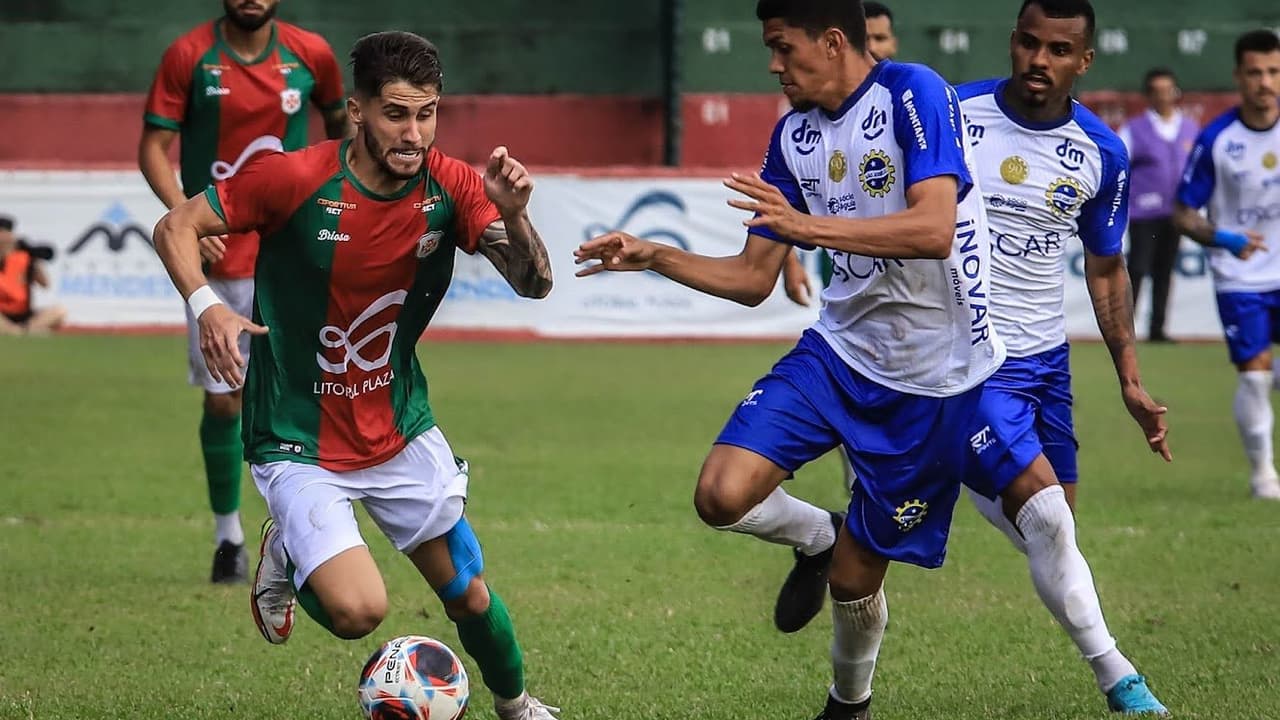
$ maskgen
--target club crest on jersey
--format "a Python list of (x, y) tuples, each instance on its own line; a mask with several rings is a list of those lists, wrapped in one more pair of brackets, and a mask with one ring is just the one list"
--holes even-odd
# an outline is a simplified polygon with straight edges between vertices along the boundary
[(416, 251), (416, 257), (420, 260), (425, 259), (433, 253), (439, 246), (445, 232), (438, 230), (433, 230), (423, 235), (418, 239)]
[(1263, 155), (1262, 162), (1263, 167), (1268, 170), (1272, 170), (1276, 168), (1278, 163), (1277, 156), (1274, 152), (1269, 151)]
[(1079, 182), (1072, 178), (1058, 177), (1048, 188), (1045, 194), (1047, 205), (1053, 213), (1061, 217), (1070, 218), (1076, 215), (1084, 201), (1084, 191)]
[(848, 162), (846, 157), (841, 150), (835, 150), (829, 160), (828, 167), (828, 175), (831, 180), (838, 183), (842, 181), (847, 176), (848, 168)]
[(859, 180), (864, 191), (872, 197), (885, 197), (893, 187), (896, 176), (896, 171), (888, 156), (883, 152), (877, 149), (869, 152), (863, 157), (860, 166)]
[(1029, 173), (1029, 169), (1028, 165), (1024, 159), (1015, 155), (1007, 158), (1001, 163), (1000, 172), (1002, 179), (1007, 183), (1014, 185), (1019, 185), (1025, 182)]
[(895, 509), (894, 520), (898, 525), (901, 532), (909, 532), (923, 522), (928, 512), (928, 503), (918, 499), (914, 499), (906, 502)]
[(287, 114), (291, 115), (297, 113), (302, 107), (302, 98), (300, 89), (288, 88), (280, 92), (282, 110)]

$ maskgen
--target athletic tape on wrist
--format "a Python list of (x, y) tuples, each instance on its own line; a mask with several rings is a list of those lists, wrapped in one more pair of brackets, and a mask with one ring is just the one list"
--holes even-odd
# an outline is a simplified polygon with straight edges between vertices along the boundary
[(217, 295), (209, 285), (203, 285), (192, 293), (187, 299), (187, 303), (194, 316), (197, 320), (205, 310), (214, 305), (222, 304), (222, 300)]

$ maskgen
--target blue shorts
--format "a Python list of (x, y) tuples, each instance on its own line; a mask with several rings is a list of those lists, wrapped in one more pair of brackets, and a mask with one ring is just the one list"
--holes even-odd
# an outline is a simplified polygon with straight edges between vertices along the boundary
[(934, 569), (943, 563), (954, 506), (958, 496), (968, 439), (963, 430), (971, 424), (981, 393), (980, 387), (950, 398), (923, 397), (893, 390), (867, 379), (849, 367), (816, 332), (809, 330), (742, 401), (715, 442), (748, 449), (790, 472), (844, 444), (859, 480), (849, 505), (847, 529), (860, 544), (886, 558)]
[(1024, 358), (1008, 358), (998, 371), (986, 381), (978, 411), (969, 434), (969, 457), (964, 483), (977, 492), (994, 500), (1043, 452), (1061, 483), (1075, 483), (1078, 479), (1077, 452), (1078, 446), (1074, 433), (1068, 344), (1059, 347)]
[(1272, 343), (1280, 342), (1280, 290), (1261, 293), (1234, 292), (1217, 294), (1218, 310), (1231, 360), (1235, 364), (1245, 363), (1270, 349)]

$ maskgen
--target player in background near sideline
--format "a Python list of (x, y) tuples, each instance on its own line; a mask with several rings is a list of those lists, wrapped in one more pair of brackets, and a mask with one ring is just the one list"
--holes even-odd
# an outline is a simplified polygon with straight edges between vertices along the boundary
[[(224, 17), (203, 24), (177, 39), (165, 52), (148, 95), (138, 166), (159, 199), (171, 210), (204, 190), (211, 182), (233, 176), (255, 152), (299, 149), (308, 145), (308, 99), (322, 110), (329, 138), (343, 137), (347, 130), (340, 68), (329, 45), (318, 35), (273, 18), (280, 0), (224, 0)], [(242, 399), (240, 388), (216, 380), (204, 365), (195, 320), (187, 312), (189, 381), (205, 390), (199, 434), (211, 508), (215, 519), (215, 546), (210, 580), (216, 583), (246, 581), (247, 561), (239, 513), (243, 454), (240, 419)], [(201, 242), (213, 291), (238, 313), (248, 315), (254, 292), (253, 273), (258, 237), (249, 233), (205, 238)], [(175, 179), (168, 157), (170, 145), (180, 136), (181, 187)], [(240, 352), (248, 353), (247, 337)]]
[[(867, 50), (876, 61), (895, 58), (899, 44), (893, 26), (893, 15), (890, 9), (882, 3), (872, 1), (863, 3), (867, 30)], [(798, 251), (790, 254), (784, 264), (782, 275), (784, 288), (789, 299), (799, 305), (807, 306), (812, 302), (813, 292), (808, 274), (799, 258)], [(840, 446), (838, 450), (842, 465), (842, 484), (847, 489), (852, 489), (856, 476), (844, 447)], [(823, 288), (830, 286), (833, 270), (831, 258), (826, 252), (818, 252), (819, 272)]]
[[(1253, 498), (1280, 500), (1280, 479), (1274, 465), (1272, 433), (1274, 420), (1270, 394), (1279, 377), (1270, 345), (1280, 338), (1280, 212), (1280, 106), (1280, 40), (1271, 30), (1258, 30), (1241, 35), (1236, 42), (1234, 76), (1241, 103), (1204, 127), (1191, 153), (1178, 192), (1174, 220), (1180, 231), (1208, 248), (1219, 310), (1231, 361), (1237, 368), (1239, 376), (1234, 402), (1234, 416), (1251, 470), (1250, 481)], [(1207, 218), (1197, 211), (1207, 207)]]
[[(258, 155), (236, 174), (169, 212), (155, 228), (156, 248), (199, 324), (201, 345), (213, 376), (239, 386), (245, 362), (238, 348), (241, 333), (252, 334), (252, 357), (245, 386), (245, 439), (252, 475), (270, 510), (251, 598), (255, 623), (268, 642), (284, 643), (292, 633), (295, 598), (318, 623), (340, 638), (361, 638), (376, 629), (388, 610), (385, 585), (358, 528), (350, 503), (358, 499), (389, 541), (406, 554), (441, 600), (464, 648), (479, 668), (501, 720), (554, 720), (553, 711), (525, 692), (523, 657), (506, 606), (484, 581), (481, 548), (463, 512), (469, 474), (436, 424), (414, 346), (448, 291), (457, 250), (485, 255), (520, 296), (545, 298), (553, 283), (547, 253), (526, 212), (534, 181), (502, 146), (492, 152), (484, 175), (432, 148), (443, 82), (436, 47), (411, 33), (389, 32), (364, 36), (351, 50), (355, 93), (346, 108), (358, 132), (352, 140), (325, 142), (298, 152)], [(219, 301), (201, 271), (198, 237), (248, 231), (262, 234), (251, 321)]]
[[(615, 232), (590, 240), (575, 252), (579, 263), (598, 261), (578, 273), (651, 270), (703, 292), (754, 306), (772, 293), (792, 243), (827, 248), (835, 269), (819, 320), (739, 404), (701, 467), (694, 504), (707, 525), (797, 548), (797, 564), (780, 597), (775, 620), (782, 628), (811, 611), (808, 590), (830, 588), (833, 599), (833, 681), (819, 719), (862, 720), (870, 716), (872, 675), (888, 618), (883, 582), (890, 560), (937, 568), (942, 562), (966, 451), (967, 436), (984, 380), (1000, 365), (1005, 351), (987, 321), (989, 245), (980, 193), (973, 184), (956, 93), (928, 67), (875, 61), (865, 48), (866, 31), (861, 2), (854, 0), (762, 0), (756, 5), (771, 65), (794, 109), (776, 124), (760, 175), (735, 176), (725, 184), (746, 196), (729, 204), (755, 213), (741, 254), (715, 259)], [(780, 485), (799, 467), (844, 443), (860, 479), (846, 519), (788, 495)], [(813, 556), (835, 549), (816, 568)]]
[(1108, 631), (1088, 564), (1076, 544), (1073, 508), (1077, 471), (1068, 350), (1063, 319), (1066, 253), (1079, 241), (1084, 245), (1086, 279), (1101, 333), (1111, 353), (1126, 407), (1142, 429), (1151, 449), (1169, 459), (1163, 412), (1142, 387), (1135, 349), (1131, 292), (1121, 249), (1127, 214), (1127, 157), (1121, 140), (1096, 116), (1071, 98), (1072, 85), (1091, 65), (1094, 12), (1089, 0), (1026, 0), (1011, 38), (1011, 77), (971, 83), (958, 87), (988, 219), (992, 252), (991, 318), (1010, 356), (985, 385), (977, 419), (970, 432), (970, 465), (964, 480), (978, 509), (1026, 555), (1036, 592), (1089, 663), (1111, 710), (1128, 713), (1166, 713)]

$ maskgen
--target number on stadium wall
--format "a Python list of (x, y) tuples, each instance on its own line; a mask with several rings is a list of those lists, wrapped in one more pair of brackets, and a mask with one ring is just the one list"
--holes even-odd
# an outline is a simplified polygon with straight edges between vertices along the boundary
[(943, 53), (949, 54), (968, 53), (970, 49), (970, 40), (968, 32), (964, 30), (954, 29), (944, 29), (939, 36), (939, 46)]
[(702, 34), (702, 45), (706, 54), (729, 53), (731, 50), (731, 36), (728, 28), (718, 27), (706, 27)]
[(711, 98), (703, 101), (700, 108), (700, 113), (701, 119), (704, 125), (712, 126), (719, 125), (728, 125), (730, 116), (730, 108), (728, 103), (724, 100), (720, 98)]
[(1129, 49), (1129, 43), (1127, 33), (1124, 29), (1107, 29), (1099, 31), (1097, 39), (1098, 46), (1102, 53), (1115, 55), (1127, 53)]
[(1201, 55), (1208, 40), (1208, 35), (1206, 31), (1202, 29), (1190, 29), (1178, 31), (1178, 47), (1181, 53), (1185, 55)]

